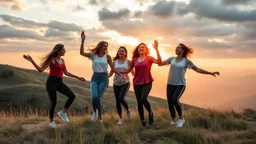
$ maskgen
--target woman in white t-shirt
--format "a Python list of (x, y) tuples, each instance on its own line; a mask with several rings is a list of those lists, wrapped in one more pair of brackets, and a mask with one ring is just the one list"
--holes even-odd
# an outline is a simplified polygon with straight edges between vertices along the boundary
[[(122, 113), (122, 109), (121, 104), (123, 105), (127, 112), (127, 120), (130, 121), (131, 121), (131, 113), (127, 102), (125, 99), (125, 97), (130, 87), (130, 80), (128, 74), (124, 74), (120, 75), (116, 74), (114, 76), (113, 84), (113, 88), (116, 101), (116, 108), (119, 116), (119, 120), (117, 124), (119, 125), (123, 124)], [(113, 59), (113, 64), (116, 70), (120, 71), (128, 69), (130, 64), (130, 60), (127, 59), (127, 49), (123, 46), (121, 46), (118, 50), (116, 55)], [(109, 76), (110, 77), (112, 76), (114, 72), (112, 71), (110, 71)], [(134, 75), (134, 71), (131, 71), (132, 75)]]
[(108, 50), (108, 43), (104, 41), (99, 42), (95, 48), (91, 49), (90, 48), (90, 52), (84, 52), (84, 43), (86, 36), (84, 32), (82, 32), (81, 35), (81, 39), (80, 54), (85, 57), (86, 57), (92, 60), (92, 67), (93, 73), (90, 84), (90, 87), (92, 98), (93, 114), (91, 120), (96, 121), (98, 114), (98, 121), (102, 123), (102, 104), (101, 100), (107, 88), (109, 83), (108, 72), (108, 65), (110, 66), (111, 70), (112, 70), (117, 73), (118, 73), (115, 69), (112, 63), (112, 58), (106, 53), (108, 53), (107, 48)]
[[(181, 43), (177, 46), (175, 51), (177, 56), (175, 57), (171, 57), (159, 64), (158, 63), (159, 66), (170, 65), (169, 76), (168, 74), (167, 93), (167, 97), (169, 108), (170, 113), (172, 118), (171, 125), (175, 125), (177, 127), (182, 127), (185, 122), (185, 121), (182, 115), (182, 111), (181, 107), (182, 107), (179, 101), (179, 100), (181, 96), (185, 90), (186, 86), (185, 74), (187, 68), (192, 69), (197, 72), (203, 74), (208, 74), (214, 76), (221, 74), (218, 72), (209, 72), (205, 70), (199, 68), (193, 64), (191, 60), (187, 58), (193, 53), (193, 49), (188, 47)], [(176, 119), (176, 115), (175, 108), (179, 116), (179, 120)]]

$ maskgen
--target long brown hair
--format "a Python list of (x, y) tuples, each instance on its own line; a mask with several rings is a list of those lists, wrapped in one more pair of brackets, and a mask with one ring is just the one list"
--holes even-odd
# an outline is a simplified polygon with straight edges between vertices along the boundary
[(124, 46), (120, 46), (115, 57), (112, 59), (115, 60), (119, 59), (119, 57), (118, 53), (119, 49), (122, 49), (120, 48), (124, 49), (125, 53), (126, 52), (125, 58), (127, 58), (127, 50)]
[(188, 47), (185, 45), (181, 43), (179, 44), (184, 51), (183, 53), (183, 57), (187, 58), (191, 56), (192, 55), (194, 51), (193, 48)]
[[(95, 54), (99, 54), (100, 50), (104, 47), (105, 44), (109, 45), (108, 44), (106, 41), (100, 41), (95, 48), (91, 49), (89, 49), (89, 51)], [(108, 53), (108, 51), (105, 52)]]
[(41, 58), (42, 63), (41, 61), (41, 67), (43, 67), (50, 63), (53, 58), (57, 57), (59, 52), (63, 49), (64, 45), (62, 44), (59, 44), (55, 45), (55, 46), (52, 51), (45, 56)]
[(138, 51), (138, 49), (140, 45), (144, 45), (145, 49), (146, 47), (145, 53), (146, 51), (145, 55), (148, 56), (149, 54), (149, 49), (145, 43), (141, 43), (134, 49), (132, 58), (138, 58), (140, 55)]

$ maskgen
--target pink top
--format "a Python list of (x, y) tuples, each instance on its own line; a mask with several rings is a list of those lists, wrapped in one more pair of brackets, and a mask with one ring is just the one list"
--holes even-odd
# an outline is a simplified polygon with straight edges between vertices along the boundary
[(51, 64), (50, 67), (50, 71), (49, 75), (51, 76), (55, 76), (61, 78), (63, 77), (63, 75), (65, 68), (65, 64), (59, 64), (56, 59), (54, 59), (55, 63), (56, 64)]
[(135, 67), (135, 75), (133, 79), (133, 84), (136, 85), (141, 85), (146, 84), (155, 80), (153, 78), (150, 71), (151, 69), (152, 64), (154, 60), (153, 57), (149, 56), (147, 56), (144, 61), (140, 62), (138, 62), (138, 58), (133, 58), (131, 62), (131, 65), (130, 65), (132, 68)]

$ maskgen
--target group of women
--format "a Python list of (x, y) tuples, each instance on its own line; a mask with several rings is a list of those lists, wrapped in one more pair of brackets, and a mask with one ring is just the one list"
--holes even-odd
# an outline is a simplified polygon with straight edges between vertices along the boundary
[[(163, 62), (158, 50), (158, 41), (155, 39), (153, 46), (157, 54), (157, 60), (149, 55), (149, 49), (145, 43), (140, 43), (133, 51), (132, 59), (128, 60), (127, 55), (128, 53), (126, 48), (122, 46), (118, 49), (116, 56), (112, 59), (108, 53), (108, 43), (104, 41), (99, 42), (95, 48), (91, 49), (87, 52), (84, 51), (84, 43), (86, 36), (83, 31), (81, 34), (81, 39), (80, 54), (85, 57), (89, 58), (92, 62), (92, 67), (93, 73), (90, 84), (93, 112), (91, 120), (102, 122), (102, 105), (101, 100), (103, 95), (109, 84), (109, 79), (114, 73), (113, 84), (114, 94), (116, 101), (116, 107), (119, 118), (117, 125), (120, 125), (124, 123), (122, 112), (122, 105), (126, 110), (126, 119), (131, 122), (131, 111), (125, 97), (130, 87), (130, 80), (128, 74), (130, 71), (133, 76), (133, 84), (134, 90), (137, 101), (137, 107), (142, 126), (146, 127), (154, 123), (154, 115), (149, 102), (147, 99), (152, 87), (152, 83), (154, 80), (151, 74), (151, 67), (153, 63), (159, 66), (170, 65), (167, 86), (166, 90), (169, 109), (172, 119), (170, 125), (178, 127), (182, 127), (185, 122), (185, 120), (182, 115), (182, 107), (179, 100), (186, 87), (185, 75), (187, 68), (190, 68), (201, 74), (208, 74), (214, 76), (219, 75), (219, 72), (209, 72), (199, 68), (192, 63), (193, 62), (187, 58), (193, 53), (192, 49), (183, 44), (178, 45), (175, 50), (177, 57), (171, 57), (164, 61)], [(57, 97), (57, 91), (68, 97), (63, 109), (57, 113), (61, 117), (64, 122), (69, 122), (67, 115), (68, 109), (74, 100), (75, 96), (68, 86), (64, 84), (62, 79), (63, 73), (68, 76), (85, 82), (85, 78), (74, 75), (68, 72), (64, 59), (60, 57), (65, 56), (65, 47), (61, 44), (57, 44), (49, 54), (43, 57), (41, 65), (37, 65), (29, 55), (23, 55), (24, 58), (32, 63), (35, 68), (40, 72), (42, 72), (49, 67), (50, 71), (46, 84), (46, 89), (48, 93), (50, 102), (50, 108), (49, 112), (50, 122), (49, 126), (55, 129), (56, 125), (53, 120)], [(148, 122), (145, 121), (143, 107), (145, 107), (148, 113)], [(179, 116), (177, 120), (176, 116), (176, 110)], [(108, 74), (108, 65), (111, 69)]]

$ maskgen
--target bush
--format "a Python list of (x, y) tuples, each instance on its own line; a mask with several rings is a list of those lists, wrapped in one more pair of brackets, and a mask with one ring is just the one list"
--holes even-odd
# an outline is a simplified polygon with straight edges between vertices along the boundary
[(4, 70), (0, 72), (0, 77), (3, 78), (8, 78), (14, 76), (14, 72), (11, 70)]

